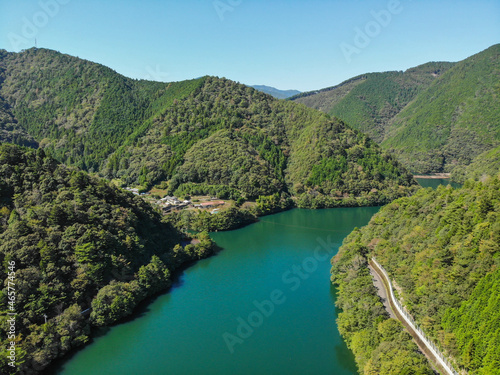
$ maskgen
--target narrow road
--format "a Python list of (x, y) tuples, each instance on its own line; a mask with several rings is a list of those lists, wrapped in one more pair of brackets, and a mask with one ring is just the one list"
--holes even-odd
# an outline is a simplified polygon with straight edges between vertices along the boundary
[[(436, 350), (432, 348), (428, 341), (414, 328), (413, 323), (410, 322), (397, 307), (395, 297), (391, 294), (392, 286), (390, 280), (387, 278), (374, 260), (370, 260), (369, 265), (370, 269), (370, 273), (378, 275), (378, 282), (382, 284), (382, 287), (377, 287), (379, 290), (384, 289), (384, 297), (381, 296), (385, 306), (385, 301), (388, 301), (390, 308), (388, 310), (390, 314), (394, 314), (407, 330), (413, 338), (419, 348), (429, 361), (435, 370), (442, 374), (453, 375), (458, 374), (437, 355)], [(375, 284), (377, 286), (376, 281)]]
[(369, 266), (369, 271), (372, 276), (374, 280), (374, 284), (378, 292), (378, 294), (391, 318), (396, 319), (398, 319), (391, 307), (386, 289), (380, 276), (370, 264)]

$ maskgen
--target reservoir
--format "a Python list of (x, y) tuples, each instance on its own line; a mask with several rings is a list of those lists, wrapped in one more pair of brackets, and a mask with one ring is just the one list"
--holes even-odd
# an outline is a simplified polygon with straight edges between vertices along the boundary
[(462, 185), (452, 181), (448, 180), (450, 179), (436, 178), (416, 178), (417, 182), (423, 187), (426, 188), (430, 187), (434, 189), (435, 189), (440, 185), (448, 186), (449, 185), (454, 188), (460, 188), (461, 186)]
[(221, 375), (259, 374), (268, 375), (279, 374), (350, 375), (357, 374), (354, 359), (339, 334), (336, 325), (335, 290), (330, 283), (330, 260), (344, 239), (354, 228), (366, 225), (378, 207), (313, 210), (296, 209), (262, 218), (259, 222), (235, 231), (213, 233), (212, 237), (222, 249), (216, 256), (200, 261), (179, 275), (170, 291), (160, 296), (139, 311), (133, 319), (110, 328), (88, 345), (58, 366), (54, 373), (68, 375), (98, 374), (143, 375), (151, 374), (194, 375), (214, 374)]

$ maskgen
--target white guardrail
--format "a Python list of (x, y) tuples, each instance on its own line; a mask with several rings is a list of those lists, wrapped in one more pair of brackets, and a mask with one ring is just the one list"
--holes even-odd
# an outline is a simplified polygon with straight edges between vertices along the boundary
[(453, 367), (436, 346), (431, 342), (406, 310), (396, 298), (394, 294), (392, 284), (389, 276), (385, 269), (377, 262), (375, 258), (371, 258), (374, 263), (384, 275), (388, 283), (390, 291), (390, 296), (392, 300), (398, 311), (408, 324), (415, 332), (426, 346), (432, 353), (438, 361), (441, 366), (446, 370), (447, 374), (452, 375), (460, 375)]

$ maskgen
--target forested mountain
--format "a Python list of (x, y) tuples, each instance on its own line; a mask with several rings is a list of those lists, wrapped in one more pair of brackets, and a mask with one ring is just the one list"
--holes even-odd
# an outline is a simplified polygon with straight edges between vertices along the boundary
[[(0, 294), (0, 303), (5, 310), (0, 311), (0, 373), (5, 374), (13, 373), (7, 349), (15, 342), (17, 372), (24, 373), (43, 369), (54, 359), (89, 340), (92, 326), (108, 325), (129, 314), (140, 301), (168, 287), (172, 271), (184, 263), (207, 256), (211, 251), (211, 242), (208, 236), (201, 235), (201, 243), (195, 246), (189, 245), (184, 248), (178, 245), (183, 238), (171, 225), (161, 222), (161, 215), (153, 210), (144, 200), (74, 168), (67, 167), (46, 156), (44, 150), (22, 149), (13, 145), (0, 145), (0, 260), (3, 266), (0, 270), (0, 278), (3, 282)], [(11, 333), (8, 313), (15, 313), (15, 339), (9, 338)]]
[(300, 94), (289, 99), (340, 118), (351, 126), (366, 133), (373, 139), (380, 143), (384, 138), (386, 129), (390, 121), (412, 100), (422, 91), (426, 89), (435, 79), (452, 67), (453, 63), (433, 62), (410, 69), (404, 72), (400, 71), (394, 71), (379, 73), (369, 73), (352, 78), (336, 86), (316, 91)]
[(140, 136), (151, 119), (176, 99), (181, 99), (201, 84), (201, 80), (168, 84), (128, 79), (101, 65), (53, 51), (42, 49), (32, 49), (19, 53), (10, 53), (0, 50), (0, 94), (15, 117), (18, 126), (38, 141), (42, 147), (50, 149), (52, 154), (63, 163), (77, 166), (82, 169), (90, 171), (99, 171), (108, 156), (126, 142)]
[[(16, 313), (16, 356), (23, 369), (43, 369), (49, 362), (88, 340), (92, 326), (108, 325), (129, 314), (140, 301), (169, 286), (171, 272), (183, 264), (210, 254), (212, 244), (206, 234), (201, 234), (199, 245), (180, 246), (181, 234), (141, 199), (118, 189), (106, 180), (149, 188), (161, 181), (169, 193), (222, 195), (240, 205), (246, 200), (255, 200), (256, 211), (267, 213), (278, 207), (327, 207), (383, 204), (404, 196), (382, 209), (364, 229), (354, 231), (346, 240), (333, 266), (333, 281), (339, 285), (339, 327), (365, 374), (390, 374), (406, 366), (411, 374), (431, 374), (430, 368), (400, 324), (387, 318), (366, 270), (367, 259), (375, 254), (397, 283), (400, 295), (419, 323), (470, 374), (495, 374), (500, 367), (498, 313), (500, 183), (497, 178), (467, 183), (463, 189), (420, 190), (413, 198), (415, 183), (410, 173), (390, 154), (374, 143), (395, 151), (403, 162), (418, 172), (442, 171), (468, 162), (482, 151), (499, 145), (498, 61), (499, 45), (459, 63), (429, 63), (407, 71), (367, 74), (313, 95), (303, 95), (295, 99), (331, 114), (326, 114), (292, 101), (281, 101), (247, 86), (212, 76), (183, 82), (163, 83), (128, 79), (104, 66), (49, 50), (35, 48), (15, 54), (0, 50), (0, 143), (17, 143), (34, 149), (0, 144), (0, 259), (5, 266), (0, 271), (4, 285), (0, 295), (2, 306), (12, 307)], [(196, 228), (228, 229), (255, 219), (251, 212), (233, 207), (214, 216), (205, 211), (193, 219), (187, 211), (170, 215), (169, 220)], [(456, 172), (458, 177), (482, 179), (482, 174), (495, 174), (499, 149), (478, 156), (473, 167)], [(11, 344), (4, 340), (0, 357), (0, 371), (8, 373), (7, 347)], [(16, 304), (9, 304), (9, 277), (15, 277)], [(7, 338), (7, 309), (1, 313), (1, 338)], [(374, 142), (358, 129), (369, 132)]]
[(350, 234), (333, 261), (332, 280), (339, 285), (339, 305), (343, 310), (338, 319), (339, 328), (356, 356), (357, 361), (364, 374), (389, 374), (381, 369), (389, 363), (403, 360), (396, 355), (380, 360), (380, 346), (384, 340), (380, 326), (381, 306), (373, 291), (367, 269), (367, 260), (374, 256), (388, 272), (396, 286), (399, 297), (418, 323), (440, 348), (456, 362), (456, 368), (465, 369), (469, 374), (500, 375), (500, 180), (496, 177), (490, 177), (481, 182), (467, 181), (462, 189), (440, 186), (437, 190), (423, 189), (413, 196), (399, 199), (384, 207), (371, 220), (367, 226)]
[(273, 96), (274, 97), (280, 99), (285, 99), (291, 97), (295, 95), (300, 94), (300, 91), (296, 90), (280, 90), (273, 87), (268, 86), (264, 85), (254, 85), (250, 87), (252, 87), (259, 91), (266, 93)]
[(30, 136), (26, 132), (18, 123), (14, 116), (10, 107), (4, 99), (0, 95), (0, 142), (5, 142), (34, 147), (38, 146), (37, 142)]
[(290, 99), (339, 117), (348, 124), (367, 133), (385, 149), (395, 152), (401, 162), (414, 173), (442, 172), (449, 171), (457, 165), (467, 165), (479, 154), (500, 144), (500, 100), (498, 94), (500, 86), (500, 45), (494, 45), (486, 50), (455, 64), (449, 63), (429, 63), (403, 72), (373, 73), (359, 76), (345, 82), (338, 86), (311, 93), (302, 94)]
[(500, 146), (493, 149), (485, 152), (484, 152), (476, 157), (470, 165), (466, 166), (459, 166), (452, 171), (451, 178), (454, 181), (463, 184), (466, 180), (471, 179), (478, 181), (487, 177), (488, 176), (500, 176)]
[(30, 136), (58, 160), (127, 184), (140, 184), (147, 188), (161, 181), (169, 181), (170, 192), (189, 184), (236, 189), (245, 200), (277, 192), (295, 196), (299, 205), (305, 207), (320, 207), (382, 203), (406, 194), (414, 183), (410, 174), (364, 135), (350, 128), (342, 122), (296, 103), (280, 101), (249, 87), (224, 79), (209, 77), (169, 84), (128, 79), (103, 66), (49, 50), (32, 49), (19, 53), (0, 52), (0, 92), (19, 129)]
[(420, 94), (402, 111), (392, 121), (382, 144), (384, 148), (394, 150), (402, 161), (413, 170), (423, 173), (449, 171), (456, 165), (467, 165), (479, 154), (500, 144), (500, 43), (484, 51), (458, 63), (435, 81), (429, 88)]

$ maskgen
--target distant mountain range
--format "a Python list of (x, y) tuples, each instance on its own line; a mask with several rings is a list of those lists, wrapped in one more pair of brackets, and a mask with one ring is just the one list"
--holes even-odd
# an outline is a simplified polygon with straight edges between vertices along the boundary
[(301, 93), (300, 91), (296, 90), (280, 90), (273, 87), (262, 85), (255, 85), (250, 87), (256, 88), (255, 89), (273, 96), (274, 97), (280, 99), (285, 99)]
[(338, 117), (351, 126), (368, 134), (385, 149), (394, 152), (405, 166), (418, 173), (441, 172), (449, 171), (458, 165), (467, 165), (479, 154), (500, 144), (500, 98), (498, 94), (500, 85), (500, 43), (458, 63), (432, 62), (401, 72), (370, 73), (350, 79), (337, 86), (298, 95), (289, 99)]

